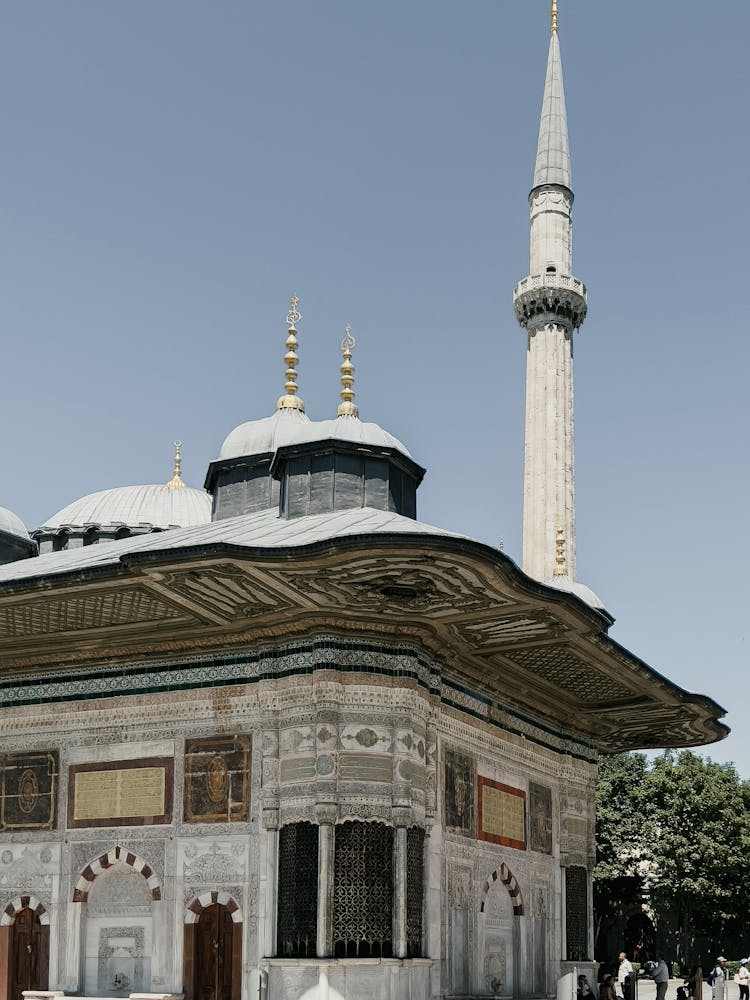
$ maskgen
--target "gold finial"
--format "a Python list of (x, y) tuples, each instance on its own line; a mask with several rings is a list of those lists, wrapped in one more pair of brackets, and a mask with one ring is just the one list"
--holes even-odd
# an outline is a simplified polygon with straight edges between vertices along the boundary
[(355, 339), (351, 336), (351, 326), (347, 323), (345, 327), (345, 336), (341, 343), (341, 349), (344, 359), (340, 367), (342, 387), (340, 394), (342, 402), (338, 405), (337, 416), (349, 416), (358, 417), (358, 408), (353, 402), (355, 394), (353, 390), (354, 378), (354, 367), (351, 362), (352, 352), (356, 343)]
[(551, 31), (553, 34), (557, 32), (557, 0), (552, 0), (551, 13)]
[(173, 443), (175, 450), (173, 476), (172, 480), (167, 485), (168, 488), (185, 488), (185, 485), (181, 478), (181, 454), (180, 456), (181, 445), (181, 441), (174, 441)]
[(563, 576), (567, 575), (566, 558), (566, 542), (564, 536), (564, 528), (561, 526), (557, 528), (556, 549), (556, 564), (553, 573), (554, 576)]
[(280, 397), (277, 403), (277, 410), (286, 409), (294, 409), (304, 412), (304, 404), (302, 400), (297, 394), (298, 389), (296, 381), (297, 377), (296, 369), (299, 361), (296, 351), (298, 344), (296, 333), (296, 324), (303, 318), (297, 308), (299, 300), (297, 296), (293, 295), (290, 300), (291, 308), (287, 313), (286, 320), (288, 327), (288, 333), (286, 344), (287, 352), (284, 359), (286, 366), (285, 379), (286, 377), (285, 388), (286, 395)]

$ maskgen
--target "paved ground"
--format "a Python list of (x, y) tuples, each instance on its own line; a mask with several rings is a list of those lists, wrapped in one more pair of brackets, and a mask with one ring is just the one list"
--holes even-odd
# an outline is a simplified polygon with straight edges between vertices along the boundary
[[(638, 978), (637, 997), (633, 1000), (655, 1000), (656, 992), (656, 984), (648, 978)], [(724, 1000), (739, 1000), (739, 989), (738, 985), (730, 981), (725, 986)], [(671, 979), (667, 991), (666, 1000), (676, 1000), (676, 991), (683, 983), (683, 979)], [(702, 1000), (721, 1000), (704, 980), (702, 994)]]

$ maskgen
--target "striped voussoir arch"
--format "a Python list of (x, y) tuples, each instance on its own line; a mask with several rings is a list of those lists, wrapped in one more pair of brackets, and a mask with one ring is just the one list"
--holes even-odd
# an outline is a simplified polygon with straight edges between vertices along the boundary
[(193, 899), (186, 909), (184, 924), (192, 924), (197, 922), (203, 910), (217, 903), (226, 906), (234, 923), (242, 923), (242, 915), (238, 904), (228, 892), (222, 891), (207, 891)]
[(511, 898), (514, 916), (522, 916), (524, 913), (524, 906), (521, 891), (516, 879), (510, 871), (505, 863), (502, 863), (490, 876), (483, 886), (480, 912), (484, 912), (487, 894), (492, 884), (499, 879), (505, 886)]
[(73, 902), (85, 902), (95, 878), (104, 871), (119, 862), (127, 864), (145, 878), (151, 890), (152, 900), (161, 900), (161, 884), (159, 878), (145, 860), (121, 847), (115, 847), (88, 864), (83, 870), (75, 886), (73, 897)]
[(6, 926), (13, 923), (18, 913), (22, 910), (27, 908), (38, 914), (41, 925), (49, 925), (50, 921), (49, 914), (44, 906), (37, 897), (31, 895), (17, 896), (6, 905), (0, 919), (0, 926)]

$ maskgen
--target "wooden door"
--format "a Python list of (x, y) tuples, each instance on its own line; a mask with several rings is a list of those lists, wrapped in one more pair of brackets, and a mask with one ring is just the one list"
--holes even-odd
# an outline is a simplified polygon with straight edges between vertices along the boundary
[(194, 1000), (233, 1000), (233, 973), (235, 965), (233, 961), (234, 925), (229, 911), (223, 904), (213, 904), (201, 912), (196, 928), (194, 963), (195, 979)]
[(46, 990), (48, 978), (48, 928), (42, 926), (38, 914), (25, 907), (17, 913), (11, 928), (10, 953), (9, 1000), (23, 1000), (22, 990)]

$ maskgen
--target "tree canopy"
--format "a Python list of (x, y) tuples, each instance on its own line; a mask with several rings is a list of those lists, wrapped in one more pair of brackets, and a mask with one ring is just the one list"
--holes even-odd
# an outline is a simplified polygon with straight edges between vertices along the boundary
[[(621, 754), (602, 758), (597, 789), (597, 861), (594, 873), (594, 901), (598, 956), (605, 959), (611, 950), (612, 935), (631, 936), (629, 951), (658, 947), (683, 965), (708, 961), (720, 951), (729, 954), (746, 946), (748, 898), (746, 870), (750, 837), (750, 783), (741, 780), (732, 764), (720, 764), (689, 751), (668, 751), (650, 761), (644, 754)], [(652, 925), (656, 941), (644, 939), (644, 926)]]

